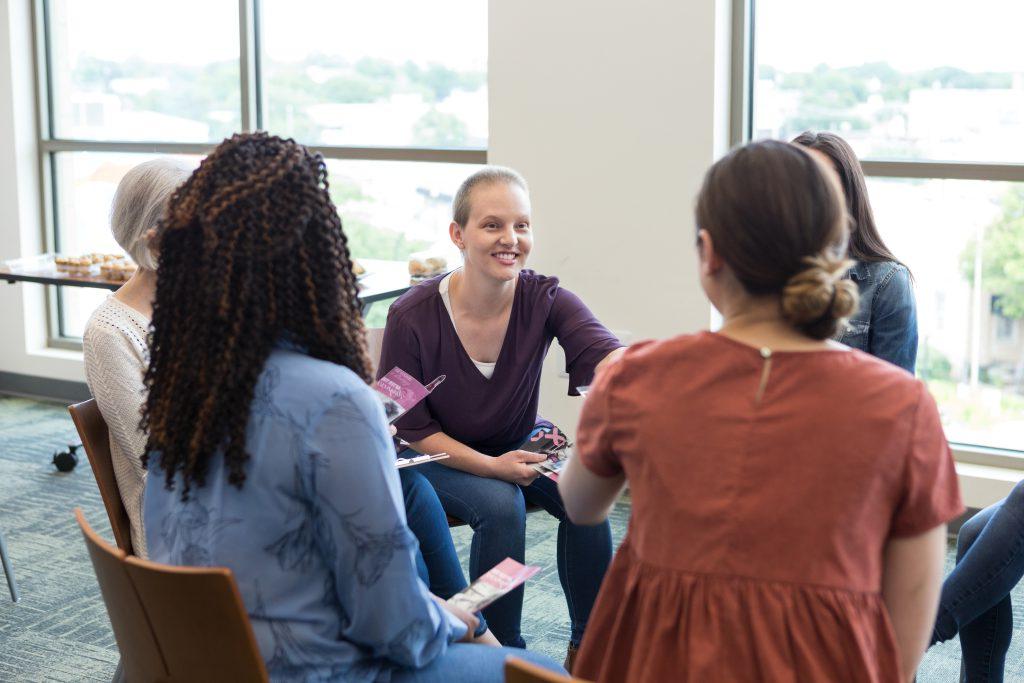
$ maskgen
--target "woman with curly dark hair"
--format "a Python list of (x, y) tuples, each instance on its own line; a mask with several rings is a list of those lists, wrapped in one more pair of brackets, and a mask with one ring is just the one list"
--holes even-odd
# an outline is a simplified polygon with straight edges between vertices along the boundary
[(398, 474), (382, 406), (370, 388), (370, 367), (346, 238), (329, 195), (325, 162), (293, 141), (258, 133), (237, 135), (221, 144), (172, 196), (163, 223), (143, 425), (148, 431), (148, 477), (143, 516), (151, 559), (178, 565), (225, 565), (233, 571), (272, 679), (432, 681), (501, 680), (502, 649), (451, 643), (467, 639), (478, 626), (477, 618), (434, 598), (417, 574), (415, 539), (406, 523)]

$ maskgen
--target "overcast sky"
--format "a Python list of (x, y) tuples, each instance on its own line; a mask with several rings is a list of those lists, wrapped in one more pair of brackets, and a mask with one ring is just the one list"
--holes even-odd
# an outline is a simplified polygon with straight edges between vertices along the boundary
[(884, 60), (900, 70), (918, 70), (941, 66), (954, 66), (970, 71), (1024, 71), (1024, 0), (756, 0), (757, 59), (760, 64), (770, 64), (787, 71), (807, 69), (819, 63), (835, 66), (848, 66)]
[[(296, 61), (313, 51), (340, 56), (352, 61), (368, 55), (394, 61), (436, 62), (458, 69), (486, 70), (487, 28), (487, 0), (263, 0), (266, 55), (273, 60)], [(70, 56), (83, 53), (115, 61), (138, 55), (152, 61), (198, 64), (238, 57), (238, 0), (175, 0), (171, 2), (148, 0), (58, 0), (53, 3), (54, 22), (66, 21)]]
[[(822, 62), (835, 67), (882, 60), (906, 71), (948, 65), (974, 71), (1024, 71), (1024, 0), (757, 0), (758, 61), (787, 70), (804, 70)], [(487, 0), (264, 0), (265, 50), (272, 60), (296, 61), (314, 50), (354, 60), (364, 56), (382, 57), (395, 61), (439, 62), (458, 69), (486, 69)], [(152, 60), (194, 64), (237, 57), (237, 0), (58, 0), (53, 3), (55, 21), (65, 17), (70, 27), (68, 39), (72, 55), (84, 51), (104, 59), (119, 60), (138, 54)]]

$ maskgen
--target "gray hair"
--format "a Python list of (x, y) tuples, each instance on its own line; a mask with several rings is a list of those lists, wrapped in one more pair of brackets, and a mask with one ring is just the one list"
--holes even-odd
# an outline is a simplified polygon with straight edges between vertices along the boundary
[(465, 227), (469, 219), (471, 208), (471, 193), (476, 186), (492, 184), (500, 182), (517, 185), (528, 194), (529, 190), (526, 181), (521, 174), (510, 168), (498, 166), (486, 166), (469, 176), (460, 186), (453, 200), (453, 221), (460, 226)]
[(113, 200), (110, 217), (111, 229), (115, 239), (141, 269), (156, 271), (157, 265), (145, 234), (150, 230), (157, 227), (171, 195), (191, 174), (191, 169), (181, 161), (164, 157), (142, 163), (129, 170), (119, 183)]

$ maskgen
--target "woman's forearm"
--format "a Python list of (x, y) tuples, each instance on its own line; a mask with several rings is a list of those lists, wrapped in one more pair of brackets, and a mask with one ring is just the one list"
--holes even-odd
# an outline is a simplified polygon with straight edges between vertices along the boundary
[(882, 596), (890, 616), (901, 657), (903, 680), (911, 681), (927, 645), (934, 626), (942, 580), (943, 563), (946, 549), (946, 526), (944, 524), (915, 537), (889, 540), (885, 550)]
[(577, 454), (573, 454), (560, 474), (558, 481), (558, 488), (568, 515), (574, 523), (584, 525), (594, 525), (604, 521), (624, 488), (625, 478), (621, 475), (610, 477), (601, 477), (588, 470), (580, 460)]
[(440, 461), (441, 464), (482, 477), (493, 477), (493, 459), (462, 443), (442, 432), (437, 432), (421, 440), (411, 443), (410, 446), (419, 453), (426, 454), (447, 453), (450, 458)]

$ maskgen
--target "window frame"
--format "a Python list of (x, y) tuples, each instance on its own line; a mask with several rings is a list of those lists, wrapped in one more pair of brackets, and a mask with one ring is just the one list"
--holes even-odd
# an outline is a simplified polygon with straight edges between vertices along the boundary
[[(754, 106), (754, 77), (756, 66), (756, 12), (758, 0), (731, 0), (731, 50), (729, 126), (731, 147), (746, 143), (752, 139)], [(923, 160), (900, 160), (865, 158), (860, 161), (866, 177), (995, 181), (1024, 183), (1024, 163), (939, 161)], [(977, 444), (949, 442), (956, 459), (959, 463), (1020, 470), (1024, 470), (1024, 449), (1018, 450), (992, 448)]]
[[(62, 152), (97, 152), (207, 155), (218, 143), (184, 143), (92, 140), (54, 137), (51, 19), (51, 0), (32, 0), (33, 51), (37, 113), (37, 132), (42, 242), (48, 252), (60, 250), (60, 229), (58, 202), (60, 189), (56, 180), (57, 167), (56, 156)], [(238, 0), (241, 132), (262, 130), (266, 108), (261, 51), (261, 0)], [(310, 145), (309, 149), (328, 159), (367, 161), (431, 162), (477, 165), (487, 164), (488, 152), (486, 147), (455, 148), (435, 147), (354, 146)], [(65, 335), (63, 309), (63, 287), (46, 287), (48, 347), (75, 350), (82, 350), (81, 338)]]

